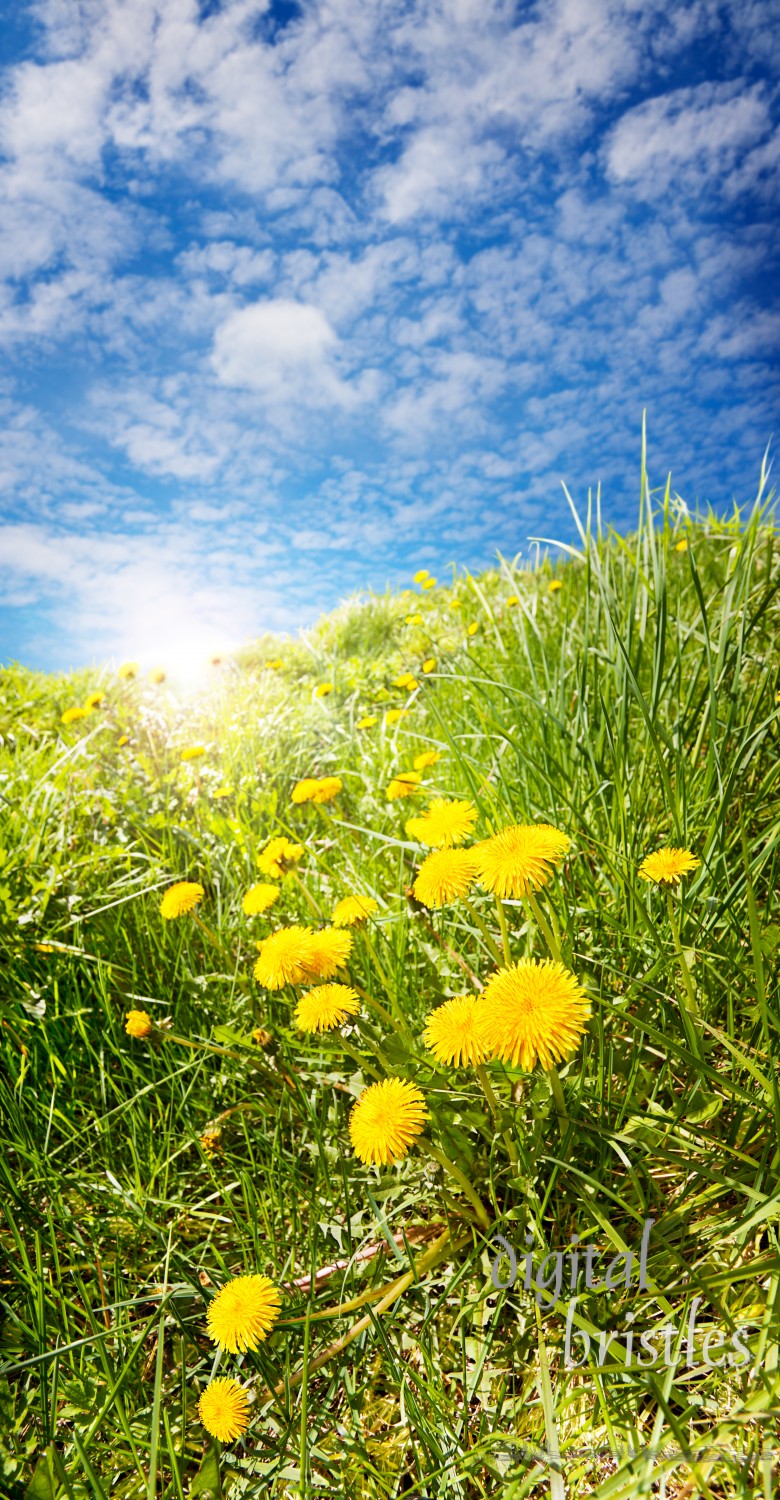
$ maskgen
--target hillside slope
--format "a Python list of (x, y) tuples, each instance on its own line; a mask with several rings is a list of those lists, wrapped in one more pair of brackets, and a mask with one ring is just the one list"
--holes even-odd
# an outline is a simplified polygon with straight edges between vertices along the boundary
[[(12, 667), (0, 673), (0, 910), (4, 1247), (0, 1357), (0, 1490), (38, 1496), (181, 1496), (223, 1483), (226, 1495), (648, 1496), (663, 1475), (668, 1496), (770, 1494), (765, 1447), (778, 1416), (778, 922), (780, 554), (770, 512), (693, 522), (667, 497), (631, 537), (591, 534), (533, 570), (514, 567), (348, 603), (294, 644), (268, 639), (213, 667), (209, 689), (187, 701), (130, 672), (47, 678)], [(212, 1340), (215, 1294), (238, 1276), (263, 1275), (281, 1290), (281, 1313), (244, 1353)], [(239, 1435), (220, 1444), (197, 1417), (203, 1390), (217, 1380)], [(667, 881), (639, 876), (645, 856), (664, 847), (691, 851), (690, 869)], [(350, 1113), (367, 1088), (388, 1078), (404, 1088), (371, 1120)], [(512, 1013), (499, 1011), (489, 1046), (484, 1026), (496, 971), (508, 973)], [(463, 994), (469, 1005), (440, 1019), (438, 1057), (426, 1026), (432, 1010)], [(484, 842), (517, 825), (537, 831), (506, 854)], [(324, 1030), (302, 1030), (301, 1000), (326, 984), (345, 988), (308, 1001)], [(333, 926), (334, 908), (348, 896), (364, 902)], [(536, 848), (541, 824), (560, 837)], [(490, 889), (499, 854), (506, 881)]]

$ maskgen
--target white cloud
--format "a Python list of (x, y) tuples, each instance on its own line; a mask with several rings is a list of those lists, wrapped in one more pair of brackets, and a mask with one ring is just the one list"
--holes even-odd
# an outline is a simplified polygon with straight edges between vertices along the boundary
[(446, 217), (476, 197), (486, 195), (494, 185), (494, 179), (506, 162), (506, 153), (495, 142), (470, 140), (454, 129), (430, 128), (417, 131), (398, 166), (377, 173), (375, 184), (384, 201), (384, 212), (390, 223), (401, 223), (422, 213), (435, 218)]
[(283, 298), (251, 304), (230, 314), (216, 331), (212, 359), (216, 375), (221, 384), (255, 392), (280, 404), (295, 396), (301, 404), (320, 403), (350, 404), (355, 397), (337, 375), (333, 362), (338, 340), (328, 321), (317, 307)]
[(713, 186), (732, 169), (740, 154), (763, 138), (772, 128), (768, 105), (759, 86), (743, 91), (734, 86), (706, 83), (693, 88), (682, 88), (655, 98), (624, 114), (612, 131), (606, 145), (607, 166), (610, 177), (619, 184), (626, 183), (652, 197), (664, 194), (672, 184), (688, 194)]
[(238, 286), (270, 281), (274, 273), (275, 255), (271, 250), (255, 251), (249, 247), (230, 240), (221, 239), (212, 241), (204, 245), (197, 245), (177, 255), (177, 263), (186, 273), (196, 276), (216, 276), (225, 278)]

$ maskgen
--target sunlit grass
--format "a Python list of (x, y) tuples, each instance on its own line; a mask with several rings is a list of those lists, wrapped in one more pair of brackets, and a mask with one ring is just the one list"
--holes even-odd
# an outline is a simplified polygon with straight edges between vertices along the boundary
[[(578, 543), (532, 569), (506, 562), (492, 573), (348, 604), (295, 644), (268, 639), (213, 667), (208, 691), (183, 701), (161, 685), (104, 671), (55, 680), (10, 667), (0, 675), (0, 900), (4, 1250), (0, 1412), (0, 1493), (22, 1497), (34, 1471), (37, 1496), (185, 1496), (195, 1477), (240, 1495), (629, 1497), (656, 1494), (769, 1497), (777, 1484), (765, 1457), (778, 1419), (778, 1012), (778, 547), (765, 492), (744, 516), (692, 518), (665, 492), (650, 505), (644, 482), (638, 533), (602, 535), (597, 514), (583, 521)], [(500, 964), (559, 959), (588, 995), (586, 1033), (559, 1070), (439, 1062), (422, 1037), (431, 1012), (455, 995), (477, 995)], [(430, 909), (411, 890), (427, 850), (405, 827), (440, 798), (472, 802), (478, 817), (468, 844), (514, 824), (550, 824), (572, 843), (547, 882), (500, 902), (483, 886)], [(341, 975), (361, 1004), (341, 1026), (306, 1032), (294, 1023), (299, 989), (264, 990), (253, 976), (260, 942), (282, 927), (323, 928), (345, 897), (371, 898)], [(523, 1274), (573, 1243), (635, 1254), (651, 1218), (646, 1287), (579, 1288), (573, 1332), (591, 1331), (591, 1362), (565, 1369), (568, 1286), (538, 1307)], [(364, 1167), (350, 1145), (350, 1112), (365, 1087), (390, 1076), (415, 1084), (429, 1113), (390, 1166)], [(265, 1275), (283, 1291), (281, 1321), (257, 1350), (216, 1358), (205, 1320), (210, 1297), (234, 1275)], [(213, 1375), (234, 1377), (252, 1393), (246, 1437), (212, 1451), (196, 1406)], [(677, 1364), (625, 1369), (630, 1317), (637, 1332), (673, 1325)], [(669, 892), (639, 877), (644, 857), (663, 846), (690, 850), (699, 861)], [(702, 1335), (749, 1327), (750, 1363), (708, 1368), (700, 1359)], [(283, 835), (306, 851), (269, 877), (257, 860), (270, 839)], [(494, 1286), (495, 1232), (515, 1247), (520, 1275), (512, 1288)], [(196, 908), (164, 919), (163, 894), (179, 881), (203, 886)], [(332, 799), (292, 801), (295, 785), (328, 779)], [(270, 878), (280, 894), (255, 912), (246, 893)], [(412, 795), (386, 796), (426, 752)], [(150, 1037), (127, 1035), (128, 1011), (151, 1017)], [(104, 700), (67, 724), (61, 715), (98, 692)], [(700, 1357), (688, 1363), (686, 1340), (693, 1307)], [(599, 1331), (618, 1333), (599, 1360)]]

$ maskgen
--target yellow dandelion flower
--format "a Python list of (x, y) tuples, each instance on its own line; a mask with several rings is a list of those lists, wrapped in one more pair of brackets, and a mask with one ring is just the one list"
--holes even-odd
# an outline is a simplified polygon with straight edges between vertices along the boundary
[(294, 925), (279, 929), (259, 944), (259, 955), (254, 967), (254, 976), (266, 989), (279, 990), (289, 984), (296, 985), (306, 981), (311, 971), (308, 963), (312, 934), (311, 928)]
[(249, 1409), (246, 1391), (234, 1378), (220, 1377), (210, 1382), (200, 1396), (198, 1406), (199, 1419), (209, 1434), (221, 1442), (232, 1442), (247, 1430)]
[(395, 708), (388, 710), (385, 716), (385, 721), (388, 726), (392, 726), (399, 722), (408, 716), (410, 708)]
[(393, 682), (394, 686), (401, 688), (417, 686), (416, 680), (412, 673), (401, 673)]
[(306, 778), (297, 782), (293, 788), (291, 795), (291, 801), (296, 805), (302, 804), (313, 799), (319, 783), (316, 778)]
[(267, 912), (277, 899), (280, 893), (278, 887), (267, 883), (260, 883), (254, 885), (247, 890), (242, 899), (242, 906), (244, 914), (248, 916), (253, 916)]
[(432, 657), (428, 657), (422, 664), (422, 672), (427, 675), (431, 673), (435, 670), (437, 663), (436, 658)]
[(552, 594), (558, 592), (563, 588), (563, 584), (561, 580), (553, 579), (548, 586), (548, 593)]
[(472, 803), (465, 800), (451, 800), (438, 798), (432, 801), (424, 814), (406, 821), (406, 831), (409, 837), (434, 848), (450, 846), (460, 844), (470, 837), (478, 814)]
[(193, 882), (177, 882), (164, 893), (160, 907), (160, 914), (166, 920), (175, 919), (192, 911), (204, 896), (204, 888), (201, 884)]
[(206, 747), (202, 745), (193, 745), (182, 750), (180, 758), (182, 762), (188, 762), (196, 760), (200, 758), (206, 754)]
[(437, 580), (435, 577), (427, 577), (421, 584), (422, 589), (427, 590), (431, 590), (436, 586)]
[(569, 848), (571, 841), (564, 833), (548, 824), (510, 826), (475, 846), (480, 884), (500, 897), (522, 897), (546, 884)]
[(141, 1010), (132, 1009), (127, 1014), (125, 1028), (126, 1033), (132, 1037), (140, 1040), (148, 1037), (154, 1031), (154, 1024), (149, 1014)]
[[(35, 951), (45, 954), (50, 954), (56, 950), (52, 944), (41, 942), (35, 942), (33, 945)], [(135, 1014), (146, 1014), (139, 1012)]]
[(682, 876), (689, 873), (698, 867), (701, 861), (687, 849), (679, 848), (662, 848), (646, 857), (640, 866), (638, 873), (643, 879), (657, 883), (676, 884), (680, 882)]
[(460, 608), (460, 603), (458, 599), (450, 599), (448, 607), (452, 610), (456, 610)]
[(360, 895), (350, 895), (338, 901), (333, 911), (332, 920), (334, 926), (339, 927), (352, 926), (366, 921), (378, 908), (378, 903), (374, 898)]
[(294, 1017), (296, 1026), (302, 1031), (313, 1033), (332, 1030), (342, 1025), (348, 1016), (357, 1014), (360, 1009), (360, 1000), (356, 991), (348, 985), (337, 983), (319, 985), (306, 992), (298, 1002)]
[(213, 800), (221, 800), (230, 797), (232, 794), (232, 787), (224, 785), (213, 790), (210, 794)]
[(164, 669), (160, 668), (155, 668), (148, 673), (149, 681), (154, 684), (162, 684), (166, 679), (166, 674)]
[(61, 722), (67, 725), (85, 718), (87, 715), (87, 710), (83, 707), (79, 705), (74, 705), (65, 710), (61, 716)]
[(416, 770), (421, 771), (433, 766), (441, 759), (441, 752), (433, 750), (428, 750), (419, 754), (414, 758), (413, 765)]
[(429, 908), (438, 908), (465, 895), (477, 876), (477, 862), (472, 849), (441, 848), (428, 855), (421, 866), (413, 885), (413, 891), (416, 898)]
[(370, 1085), (361, 1095), (351, 1112), (349, 1130), (352, 1146), (358, 1158), (366, 1164), (385, 1165), (404, 1158), (424, 1129), (424, 1123), (428, 1116), (423, 1095), (415, 1085), (397, 1078), (390, 1078)]
[(575, 976), (559, 962), (524, 960), (494, 973), (477, 1001), (477, 1026), (488, 1052), (515, 1066), (519, 1064), (529, 1072), (538, 1060), (546, 1070), (572, 1053), (582, 1036), (590, 1010), (588, 998)]
[(205, 1130), (198, 1139), (205, 1154), (210, 1157), (222, 1153), (222, 1141), (221, 1132), (218, 1128)]
[(209, 1303), (207, 1315), (207, 1332), (213, 1342), (233, 1353), (256, 1349), (268, 1336), (277, 1320), (281, 1309), (281, 1296), (279, 1290), (267, 1276), (256, 1274), (238, 1276), (226, 1284)]
[(471, 637), (475, 636), (480, 629), (479, 622), (475, 621), (471, 621), (467, 627), (467, 635)]
[(267, 669), (275, 671), (281, 669), (284, 663), (282, 658), (276, 658), (267, 662), (265, 665)]
[(476, 996), (459, 995), (441, 1005), (429, 1015), (423, 1035), (423, 1042), (440, 1063), (453, 1066), (476, 1065), (484, 1061), (488, 1054), (479, 1028)]
[(292, 842), (285, 836), (280, 836), (271, 840), (265, 848), (257, 857), (257, 864), (262, 873), (281, 879), (285, 873), (299, 862), (305, 851), (304, 846)]
[(688, 550), (689, 544), (687, 539), (683, 538), (675, 544), (674, 550), (682, 554)]
[(344, 967), (351, 953), (353, 942), (351, 934), (342, 930), (327, 927), (313, 932), (305, 959), (306, 972), (315, 977), (328, 980)]
[(357, 721), (356, 727), (360, 730), (366, 730), (375, 726), (379, 721), (377, 716), (368, 715), (363, 717)]
[(506, 607), (511, 608), (519, 606), (519, 596), (515, 595), (511, 595), (505, 600)]
[(333, 691), (333, 684), (328, 682), (323, 682), (318, 685), (315, 690), (315, 697), (322, 698), (328, 695)]
[(420, 569), (413, 576), (413, 581), (418, 585), (423, 583), (430, 575), (429, 570), (425, 569)]
[(342, 790), (343, 782), (338, 776), (319, 778), (312, 800), (317, 804), (325, 804), (335, 799)]
[(122, 748), (128, 744), (130, 737), (126, 734), (124, 734), (119, 737), (117, 744), (118, 748)]
[(84, 707), (87, 712), (91, 711), (103, 704), (105, 700), (105, 694), (100, 691), (94, 691), (87, 696), (84, 703)]
[(121, 664), (118, 670), (118, 677), (123, 680), (132, 680), (137, 677), (139, 670), (139, 662), (131, 661)]
[(400, 772), (390, 781), (386, 789), (386, 796), (389, 801), (403, 799), (418, 794), (420, 790), (421, 774), (416, 771)]
[(408, 625), (418, 625), (423, 623), (423, 618), (422, 614), (418, 612), (416, 612), (405, 615), (405, 623)]

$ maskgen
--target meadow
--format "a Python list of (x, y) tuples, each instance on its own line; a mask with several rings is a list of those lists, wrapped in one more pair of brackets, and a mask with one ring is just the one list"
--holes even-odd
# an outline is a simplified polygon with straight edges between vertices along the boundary
[(778, 859), (780, 820), (780, 555), (765, 471), (755, 506), (727, 517), (689, 513), (668, 487), (650, 494), (643, 464), (637, 531), (623, 537), (602, 526), (597, 501), (579, 521), (576, 541), (478, 575), (432, 580), (423, 568), (406, 590), (349, 601), (294, 642), (267, 637), (210, 666), (207, 686), (184, 698), (158, 673), (102, 669), (52, 677), (8, 665), (0, 675), (1, 1228), (0, 1493), (12, 1500), (203, 1496), (536, 1497), (772, 1497), (780, 1474)]

